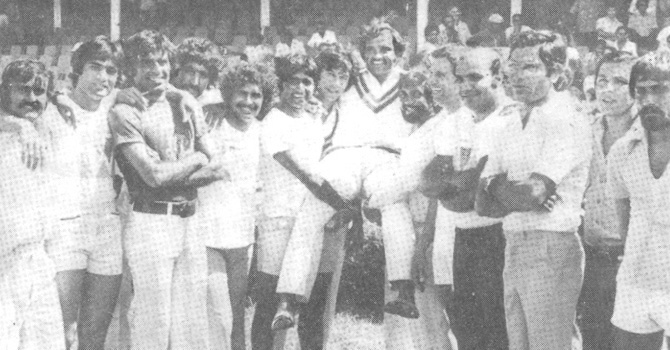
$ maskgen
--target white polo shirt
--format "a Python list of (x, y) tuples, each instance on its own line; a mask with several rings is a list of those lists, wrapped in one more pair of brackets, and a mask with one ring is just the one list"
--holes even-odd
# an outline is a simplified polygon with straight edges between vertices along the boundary
[(648, 141), (645, 129), (637, 121), (628, 133), (613, 145), (608, 156), (608, 180), (612, 197), (616, 199), (630, 198), (630, 218), (624, 256), (617, 277), (618, 283), (647, 290), (655, 290), (670, 294), (670, 171), (666, 169), (660, 179), (655, 179), (651, 173), (648, 152)]
[(254, 206), (254, 197), (258, 184), (258, 172), (260, 152), (260, 122), (253, 122), (246, 131), (242, 131), (232, 126), (226, 118), (219, 125), (209, 131), (210, 139), (217, 154), (223, 157), (224, 167), (229, 173), (231, 177), (231, 181), (219, 181), (198, 189), (198, 196), (200, 204), (198, 220), (201, 228), (206, 237), (206, 245), (213, 248), (224, 249), (240, 248), (248, 246), (254, 242), (255, 213)]
[(296, 215), (308, 191), (304, 184), (273, 158), (275, 154), (286, 151), (297, 164), (304, 170), (315, 173), (321, 156), (323, 144), (323, 132), (321, 120), (305, 112), (300, 118), (294, 118), (274, 107), (262, 121), (260, 133), (261, 147), (260, 176), (263, 188), (264, 199), (261, 205), (261, 214), (267, 217), (292, 217)]
[(532, 230), (563, 231), (576, 231), (580, 224), (583, 211), (581, 206), (588, 176), (588, 169), (592, 154), (590, 128), (586, 117), (577, 112), (575, 100), (566, 92), (556, 92), (552, 89), (549, 93), (547, 102), (531, 111), (526, 125), (523, 127), (520, 114), (513, 113), (505, 117), (508, 121), (498, 134), (482, 177), (486, 177), (506, 172), (509, 181), (526, 181), (532, 173), (539, 173), (551, 179), (557, 186), (556, 191), (560, 199), (556, 202), (553, 211), (512, 212), (504, 218), (503, 223), (505, 231), (527, 231)]
[[(502, 116), (501, 112), (514, 102), (506, 99), (490, 116), (475, 124), (475, 114), (466, 107), (460, 108), (457, 112), (450, 114), (442, 125), (434, 140), (435, 153), (444, 156), (452, 156), (455, 163), (465, 161), (459, 168), (464, 170), (476, 167), (478, 162), (481, 158), (490, 154), (494, 145), (494, 141), (500, 130), (504, 127), (508, 117), (516, 117), (516, 114), (511, 116)], [(502, 219), (498, 219), (479, 216), (473, 209), (472, 211), (463, 213), (453, 213), (456, 227), (461, 228), (473, 228), (490, 226), (502, 222)], [(458, 169), (458, 164), (453, 165)], [(464, 156), (469, 153), (469, 157)]]

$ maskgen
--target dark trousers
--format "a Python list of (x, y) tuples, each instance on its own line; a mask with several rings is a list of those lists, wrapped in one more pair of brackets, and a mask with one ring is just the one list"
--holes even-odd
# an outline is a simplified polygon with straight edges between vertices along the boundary
[(613, 327), (610, 321), (613, 312), (616, 290), (616, 276), (620, 264), (619, 259), (623, 252), (623, 247), (606, 251), (585, 245), (585, 266), (584, 281), (578, 305), (578, 318), (583, 338), (583, 350), (608, 350), (612, 348)]
[(505, 241), (501, 224), (471, 229), (462, 229), (456, 228), (453, 269), (454, 287), (453, 318), (452, 328), (458, 342), (458, 350), (481, 350), (504, 349), (508, 348), (504, 308), (503, 272), (504, 266)]

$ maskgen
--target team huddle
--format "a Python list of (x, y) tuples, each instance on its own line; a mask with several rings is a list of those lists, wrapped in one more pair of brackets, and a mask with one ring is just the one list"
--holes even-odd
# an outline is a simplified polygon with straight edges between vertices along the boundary
[[(584, 274), (584, 250), (579, 232), (584, 211), (595, 205), (611, 211), (613, 234), (626, 242), (612, 317), (616, 349), (659, 349), (670, 324), (670, 235), (670, 185), (663, 173), (670, 158), (670, 51), (658, 50), (638, 59), (616, 54), (605, 57), (598, 65), (595, 87), (599, 110), (594, 122), (581, 110), (570, 91), (569, 53), (559, 34), (530, 31), (517, 35), (506, 58), (491, 48), (467, 48), (457, 56), (445, 47), (410, 59), (403, 70), (398, 65), (407, 44), (386, 22), (372, 22), (352, 52), (330, 47), (314, 57), (291, 51), (269, 60), (242, 60), (226, 57), (207, 39), (190, 38), (176, 46), (160, 33), (146, 29), (117, 44), (102, 36), (77, 46), (72, 54), (72, 91), (54, 91), (52, 74), (38, 61), (18, 60), (5, 67), (0, 85), (0, 191), (0, 344), (6, 349), (103, 349), (125, 276), (130, 279), (129, 307), (121, 308), (121, 342), (130, 349), (246, 349), (245, 322), (246, 295), (251, 293), (256, 305), (250, 340), (253, 349), (271, 349), (282, 331), (297, 326), (302, 349), (323, 349), (328, 292), (347, 231), (364, 216), (381, 225), (389, 290), (385, 307), (386, 346), (390, 349), (448, 349), (450, 327), (461, 349), (569, 349), (580, 336), (575, 320)], [(250, 254), (257, 261), (253, 292), (248, 291)], [(583, 199), (597, 190), (598, 205)]]

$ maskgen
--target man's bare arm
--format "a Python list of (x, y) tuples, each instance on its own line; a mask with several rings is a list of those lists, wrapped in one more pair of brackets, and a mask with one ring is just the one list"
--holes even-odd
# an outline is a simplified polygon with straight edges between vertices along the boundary
[(431, 265), (429, 261), (432, 257), (428, 255), (428, 249), (434, 240), (435, 232), (435, 223), (439, 202), (431, 198), (423, 227), (423, 229), (418, 234), (417, 240), (414, 251), (412, 260), (411, 273), (412, 279), (419, 290), (423, 292), (426, 279), (430, 276), (430, 271), (427, 271)]
[(504, 217), (508, 213), (504, 205), (498, 201), (490, 191), (492, 186), (491, 183), (496, 181), (500, 174), (489, 178), (481, 179), (476, 192), (475, 199), (475, 209), (478, 215), (495, 218), (499, 218)]
[(119, 150), (125, 157), (147, 185), (154, 188), (178, 185), (183, 185), (190, 175), (208, 163), (208, 159), (202, 152), (197, 152), (177, 161), (163, 161), (150, 157), (146, 150), (147, 145), (140, 143), (133, 143), (120, 146)]
[(509, 212), (546, 211), (545, 203), (551, 196), (555, 194), (556, 185), (547, 177), (541, 174), (534, 173), (526, 180), (515, 182), (510, 182), (505, 179), (492, 188), (492, 192), (495, 197), (506, 209)]
[(319, 179), (315, 179), (311, 176), (294, 161), (287, 152), (278, 152), (272, 157), (297, 178), (318, 198), (332, 207), (337, 210), (347, 209), (351, 206), (344, 201), (330, 185), (327, 181), (319, 181)]
[(622, 199), (615, 199), (614, 203), (615, 205), (615, 212), (617, 223), (616, 227), (620, 228), (619, 229), (619, 234), (623, 241), (625, 246), (628, 231), (630, 216), (630, 198), (624, 198)]
[(420, 188), (421, 193), (430, 198), (437, 198), (446, 191), (453, 189), (453, 187), (449, 184), (447, 180), (454, 172), (453, 161), (453, 157), (449, 156), (437, 155), (426, 167), (422, 173)]

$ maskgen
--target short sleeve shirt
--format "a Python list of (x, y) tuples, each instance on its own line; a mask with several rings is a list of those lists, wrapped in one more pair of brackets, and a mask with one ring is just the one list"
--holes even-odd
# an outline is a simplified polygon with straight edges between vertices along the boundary
[(15, 248), (22, 245), (42, 242), (48, 236), (48, 229), (54, 225), (59, 218), (55, 215), (54, 208), (58, 206), (58, 198), (54, 196), (55, 184), (49, 182), (50, 177), (41, 170), (29, 170), (21, 160), (22, 149), (18, 136), (12, 133), (0, 132), (0, 163), (3, 169), (0, 173), (0, 222), (0, 232), (3, 236), (0, 240), (0, 266), (3, 258)]
[(552, 180), (557, 185), (556, 192), (559, 198), (551, 212), (544, 211), (514, 212), (507, 215), (503, 221), (504, 229), (510, 231), (546, 230), (551, 231), (576, 231), (581, 222), (582, 202), (588, 176), (588, 169), (592, 152), (590, 130), (587, 118), (578, 112), (574, 98), (567, 92), (556, 92), (552, 90), (549, 94), (547, 102), (531, 111), (527, 123), (523, 126), (520, 114), (516, 113), (506, 116), (508, 121), (499, 133), (482, 176), (486, 177), (506, 172), (510, 181), (526, 181), (532, 173), (542, 174)]
[(196, 199), (197, 195), (196, 187), (189, 186), (167, 186), (159, 188), (153, 188), (146, 184), (137, 171), (131, 165), (119, 149), (125, 145), (134, 144), (142, 144), (149, 156), (159, 161), (167, 162), (180, 160), (194, 153), (196, 140), (203, 136), (205, 128), (203, 120), (197, 120), (192, 116), (181, 116), (177, 107), (172, 105), (178, 102), (163, 97), (152, 104), (143, 112), (127, 105), (119, 104), (113, 107), (110, 114), (110, 125), (115, 145), (115, 156), (127, 183), (130, 195), (132, 200), (177, 202)]
[(306, 171), (316, 173), (321, 155), (323, 144), (323, 130), (321, 121), (308, 113), (296, 118), (290, 116), (275, 107), (262, 121), (260, 134), (261, 146), (260, 175), (264, 194), (264, 199), (261, 205), (261, 213), (267, 217), (292, 217), (296, 215), (308, 191), (304, 184), (272, 157), (278, 153), (287, 152), (300, 168)]
[[(505, 103), (485, 119), (475, 124), (474, 113), (465, 107), (460, 108), (457, 112), (450, 114), (441, 126), (440, 131), (436, 136), (434, 143), (435, 150), (438, 155), (453, 157), (455, 168), (460, 169), (474, 168), (482, 157), (489, 155), (493, 147), (492, 141), (496, 136), (498, 132), (505, 124), (505, 117), (499, 115), (509, 103)], [(479, 216), (474, 210), (466, 213), (452, 213), (457, 228), (472, 228), (489, 226), (500, 222), (503, 220)]]
[[(227, 119), (207, 118), (209, 130), (209, 139), (218, 157), (222, 157), (224, 168), (230, 173), (231, 181), (218, 181), (199, 189), (200, 214), (198, 220), (202, 222), (200, 226), (207, 238), (206, 244), (210, 247), (222, 249), (228, 249), (246, 247), (254, 242), (254, 226), (255, 222), (254, 203), (254, 197), (258, 184), (258, 172), (260, 152), (260, 126), (258, 122), (253, 122), (247, 130), (242, 131), (232, 126)], [(205, 113), (225, 113), (224, 109), (208, 106)]]
[(610, 151), (608, 158), (608, 180), (610, 193), (614, 199), (630, 199), (630, 217), (624, 257), (617, 276), (618, 283), (636, 286), (640, 288), (670, 293), (670, 233), (670, 175), (667, 168), (659, 179), (654, 178), (649, 168), (648, 143), (646, 133), (640, 123), (636, 123), (627, 134), (616, 142)]

